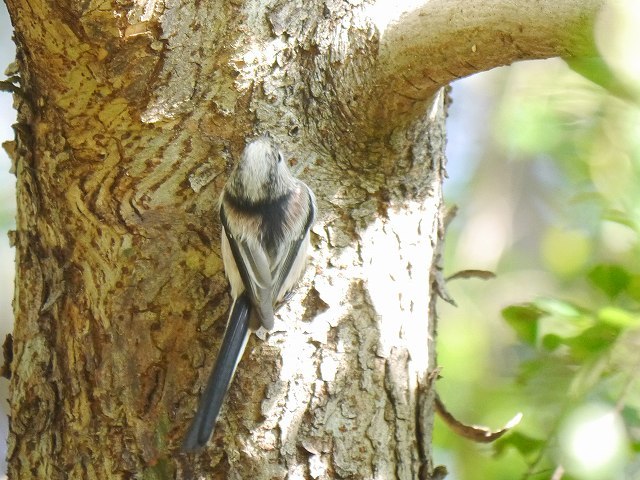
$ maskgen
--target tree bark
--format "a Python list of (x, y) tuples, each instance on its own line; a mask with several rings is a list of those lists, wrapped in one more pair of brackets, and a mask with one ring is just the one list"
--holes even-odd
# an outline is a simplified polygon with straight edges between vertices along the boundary
[[(537, 18), (547, 29), (523, 29), (517, 20), (496, 29), (496, 16), (477, 14), (486, 7), (518, 19), (514, 1), (472, 2), (479, 50), (473, 50), (470, 38), (458, 34), (468, 19), (463, 13), (453, 24), (445, 13), (455, 2), (431, 1), (421, 8), (439, 13), (426, 23), (423, 9), (405, 13), (383, 31), (374, 23), (377, 5), (336, 1), (181, 1), (118, 3), (6, 0), (16, 32), (21, 89), (15, 100), (20, 114), (13, 151), (18, 191), (15, 316), (10, 406), (9, 475), (11, 479), (245, 478), (429, 478), (430, 465), (436, 299), (441, 289), (438, 262), (443, 233), (441, 184), (444, 176), (446, 94), (437, 90), (455, 77), (521, 59), (590, 52), (589, 34), (555, 38), (560, 22)], [(313, 229), (313, 258), (296, 296), (279, 312), (274, 331), (250, 341), (209, 448), (194, 456), (177, 452), (216, 354), (230, 303), (219, 250), (220, 228), (215, 204), (228, 173), (248, 137), (266, 131), (278, 139), (298, 174), (316, 192), (320, 215)], [(599, 3), (564, 0), (541, 4), (589, 26)], [(478, 59), (458, 65), (460, 48), (473, 52)], [(414, 54), (425, 63), (421, 69), (407, 68)]]

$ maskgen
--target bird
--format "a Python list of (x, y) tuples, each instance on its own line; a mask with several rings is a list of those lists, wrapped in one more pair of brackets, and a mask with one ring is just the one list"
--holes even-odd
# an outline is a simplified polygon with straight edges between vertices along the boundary
[(310, 245), (310, 230), (315, 220), (317, 207), (314, 193), (304, 182), (293, 176), (275, 140), (269, 135), (262, 135), (247, 143), (220, 196), (219, 211), (222, 226), (221, 247), (223, 262), (233, 301), (220, 350), (204, 391), (201, 396), (196, 414), (184, 438), (181, 449), (184, 453), (201, 450), (211, 437), (226, 394), (251, 332), (261, 327), (273, 329), (275, 309), (288, 299), (289, 294), (303, 274)]

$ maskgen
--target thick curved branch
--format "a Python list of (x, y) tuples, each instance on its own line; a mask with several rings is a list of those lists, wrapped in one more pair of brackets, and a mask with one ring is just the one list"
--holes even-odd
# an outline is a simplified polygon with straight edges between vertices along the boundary
[(405, 120), (424, 113), (424, 104), (437, 89), (456, 79), (521, 60), (594, 55), (593, 26), (597, 14), (605, 0), (540, 0), (533, 2), (513, 0), (430, 0), (421, 7), (406, 13), (381, 32), (379, 65), (372, 98), (379, 99), (372, 113), (378, 124), (380, 117), (387, 118), (386, 124), (392, 128)]

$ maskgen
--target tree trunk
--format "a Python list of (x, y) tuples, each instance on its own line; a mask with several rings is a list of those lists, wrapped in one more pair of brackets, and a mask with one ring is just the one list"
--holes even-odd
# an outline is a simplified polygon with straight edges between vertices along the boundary
[[(420, 21), (408, 13), (384, 32), (375, 22), (377, 5), (336, 1), (141, 2), (112, 4), (6, 0), (16, 31), (21, 90), (16, 99), (20, 115), (13, 152), (18, 189), (16, 297), (10, 406), (9, 475), (11, 479), (245, 478), (428, 478), (430, 466), (436, 299), (440, 289), (438, 258), (442, 240), (445, 94), (438, 89), (458, 75), (452, 65), (460, 61), (462, 39), (451, 33), (449, 56), (441, 49), (437, 65), (424, 56), (423, 74), (405, 66), (414, 38), (398, 39), (403, 20)], [(297, 173), (316, 193), (320, 213), (313, 231), (313, 258), (295, 297), (278, 313), (275, 330), (250, 340), (209, 447), (196, 455), (177, 452), (218, 350), (230, 301), (219, 250), (220, 226), (215, 205), (230, 168), (250, 136), (266, 131), (278, 140)], [(538, 35), (552, 38), (544, 52), (527, 50), (526, 45), (540, 45), (536, 38), (519, 38), (516, 26), (509, 41), (521, 42), (509, 57), (487, 37), (480, 69), (524, 58), (588, 52), (588, 34), (574, 33), (574, 43), (552, 23)], [(566, 21), (589, 24), (599, 2), (564, 0)], [(436, 66), (449, 73), (418, 84)], [(451, 6), (429, 1), (437, 8), (441, 14)]]

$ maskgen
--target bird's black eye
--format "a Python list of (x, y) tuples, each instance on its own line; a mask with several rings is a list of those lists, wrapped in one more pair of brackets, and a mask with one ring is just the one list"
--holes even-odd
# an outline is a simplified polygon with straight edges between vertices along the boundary
[(283, 161), (283, 157), (281, 152), (278, 152), (278, 162), (282, 162)]

